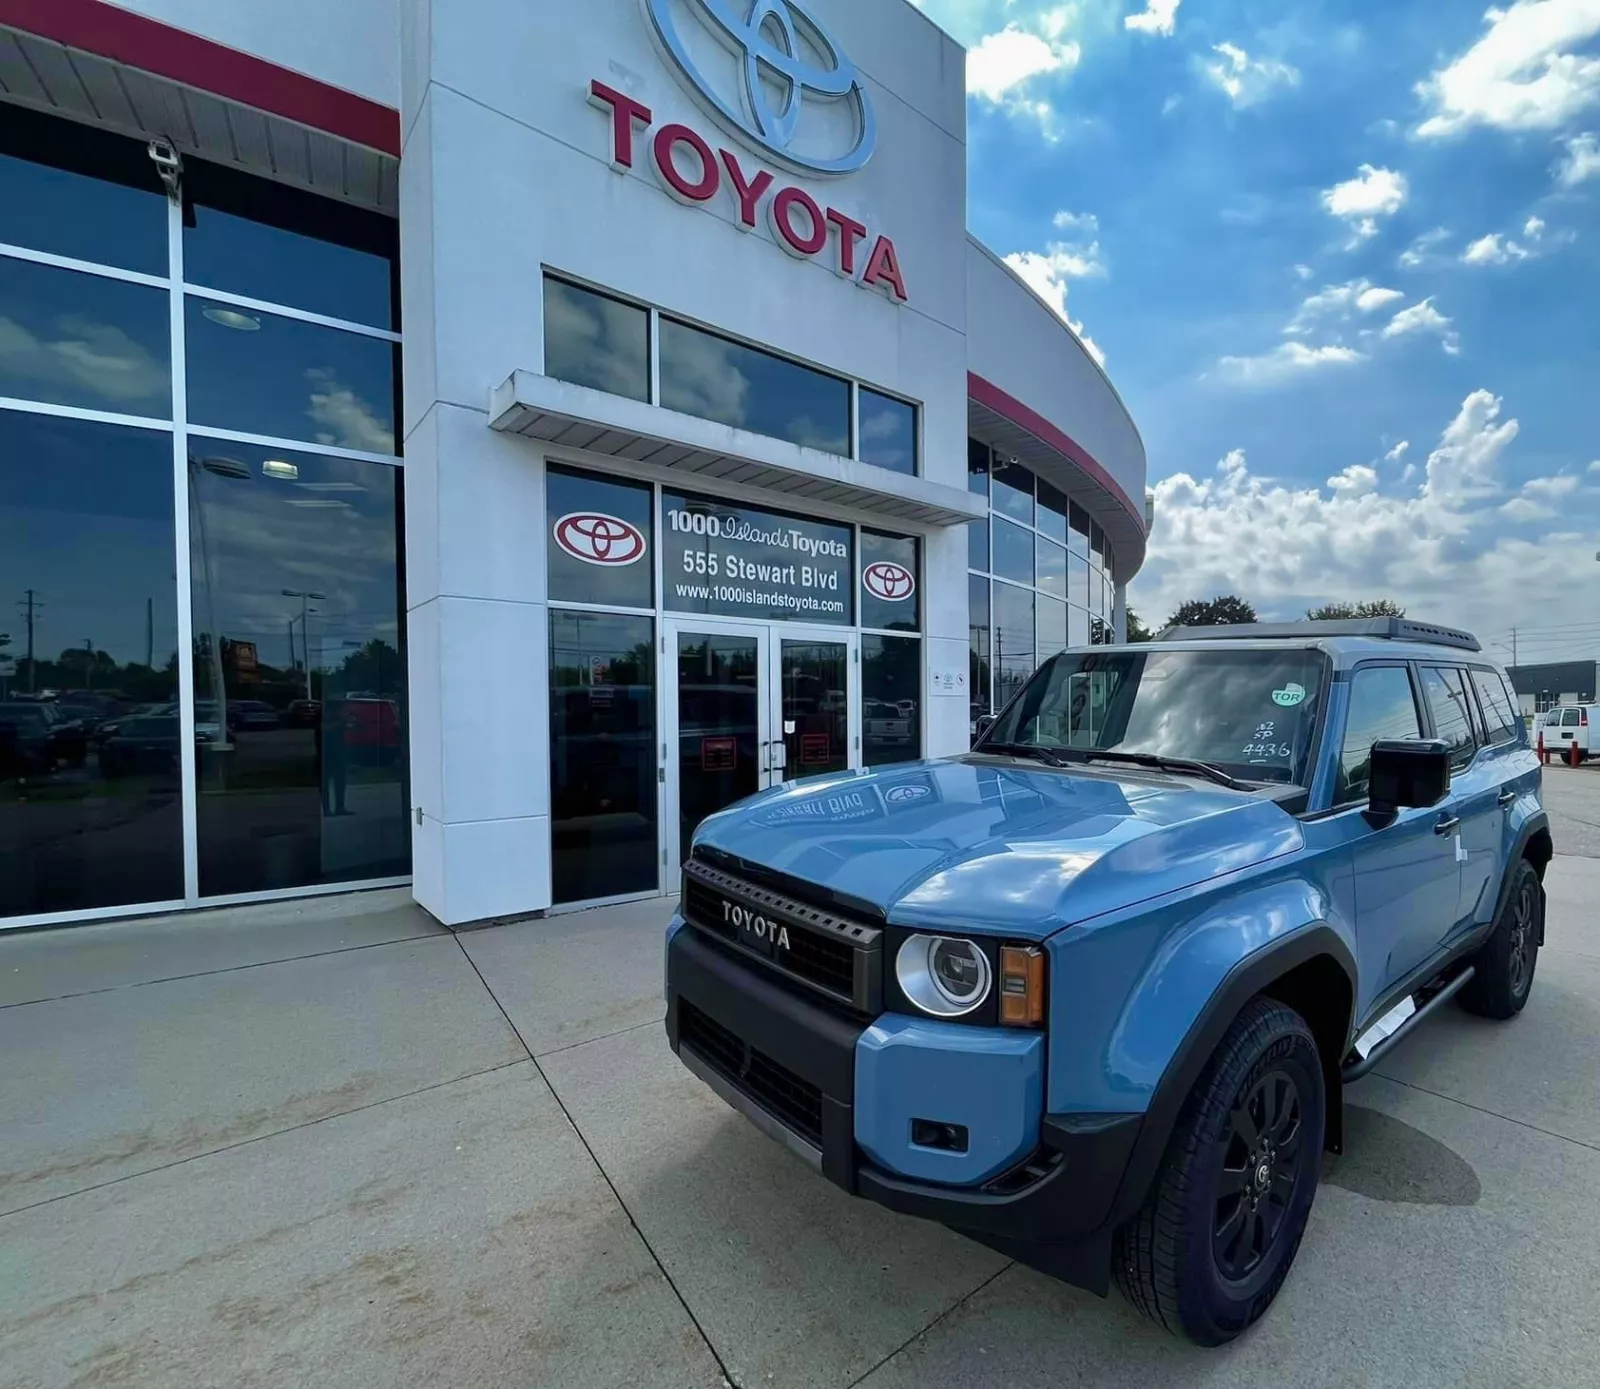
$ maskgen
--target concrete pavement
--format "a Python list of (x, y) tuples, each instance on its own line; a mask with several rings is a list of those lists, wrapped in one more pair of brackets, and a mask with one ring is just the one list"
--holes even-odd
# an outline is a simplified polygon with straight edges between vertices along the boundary
[(1267, 1321), (1229, 1349), (1198, 1353), (1139, 1320), (1116, 1296), (1103, 1301), (1034, 1275), (953, 1234), (843, 1197), (730, 1112), (670, 1058), (659, 1028), (662, 902), (449, 935), (395, 891), (0, 938), (0, 1386), (513, 1385), (1080, 1385), (1578, 1385), (1599, 1383), (1600, 1245), (1592, 1235), (1600, 1178), (1600, 859), (1560, 857), (1550, 871), (1550, 928), (1528, 1010), (1506, 1025), (1447, 1010), (1352, 1091), (1349, 1154), (1329, 1163), (1297, 1267)]

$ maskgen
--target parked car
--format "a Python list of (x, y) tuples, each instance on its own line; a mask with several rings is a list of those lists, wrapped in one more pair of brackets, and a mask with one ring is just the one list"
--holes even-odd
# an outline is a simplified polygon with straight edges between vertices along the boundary
[(1544, 927), (1543, 877), (1553, 852), (1539, 769), (1503, 672), (1468, 634), (1407, 620), (1181, 629), (1153, 644), (1072, 649), (1045, 662), (966, 755), (786, 784), (709, 817), (695, 834), (666, 948), (667, 1039), (687, 1069), (830, 1181), (859, 1197), (952, 1226), (1006, 1254), (1104, 1295), (1115, 1280), (1135, 1306), (1172, 1331), (1209, 1346), (1233, 1339), (1268, 1309), (1294, 1261), (1316, 1192), (1323, 1152), (1344, 1150), (1343, 1083), (1365, 1074), (1451, 997), (1482, 1017), (1511, 1019), (1528, 1001)]
[(45, 775), (62, 766), (80, 767), (85, 763), (88, 733), (78, 721), (65, 719), (53, 704), (45, 701), (14, 701), (0, 704), (0, 724), (10, 729), (5, 740), (15, 774)]
[(284, 721), (287, 727), (302, 729), (319, 727), (321, 720), (322, 705), (320, 701), (300, 699), (290, 703), (285, 713)]
[(281, 720), (277, 710), (263, 701), (230, 699), (227, 703), (227, 718), (230, 731), (234, 733), (276, 730), (281, 726)]
[(124, 721), (116, 732), (99, 748), (99, 766), (102, 775), (109, 780), (136, 775), (176, 774), (179, 769), (178, 753), (181, 746), (181, 728), (179, 716), (174, 712), (131, 718)]
[(1600, 705), (1588, 704), (1552, 708), (1541, 715), (1540, 730), (1543, 734), (1546, 749), (1563, 760), (1568, 760), (1571, 746), (1578, 746), (1580, 761), (1587, 760), (1600, 751), (1594, 744), (1592, 731), (1600, 722)]

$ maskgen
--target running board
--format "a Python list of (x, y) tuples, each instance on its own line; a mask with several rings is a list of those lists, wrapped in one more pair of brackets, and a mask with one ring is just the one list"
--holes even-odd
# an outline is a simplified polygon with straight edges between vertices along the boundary
[(1387, 1033), (1380, 1036), (1375, 1045), (1363, 1056), (1358, 1053), (1361, 1041), (1382, 1026), (1393, 1015), (1409, 1003), (1413, 1004), (1417, 995), (1410, 995), (1371, 1027), (1357, 1041), (1356, 1059), (1346, 1063), (1342, 1070), (1342, 1081), (1349, 1083), (1367, 1075), (1404, 1038), (1424, 1019), (1463, 988), (1474, 976), (1476, 968), (1469, 966), (1442, 986), (1424, 1003), (1418, 1006)]

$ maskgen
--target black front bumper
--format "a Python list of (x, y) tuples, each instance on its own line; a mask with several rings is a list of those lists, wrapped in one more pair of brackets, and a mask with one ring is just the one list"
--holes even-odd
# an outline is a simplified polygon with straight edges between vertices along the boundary
[(737, 1109), (843, 1189), (894, 1210), (945, 1224), (1025, 1262), (1097, 1292), (1106, 1292), (1109, 1270), (1110, 1214), (1139, 1131), (1140, 1114), (1047, 1115), (1041, 1124), (1040, 1147), (1024, 1164), (981, 1188), (956, 1188), (906, 1180), (871, 1165), (854, 1142), (855, 1045), (867, 1025), (803, 997), (687, 925), (674, 934), (667, 950), (667, 1036), (673, 1049), (690, 1069)]

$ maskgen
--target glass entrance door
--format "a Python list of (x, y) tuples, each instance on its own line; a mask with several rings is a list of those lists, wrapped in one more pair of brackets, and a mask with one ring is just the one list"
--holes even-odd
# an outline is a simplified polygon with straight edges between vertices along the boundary
[(667, 683), (664, 737), (668, 882), (672, 880), (699, 824), (708, 816), (743, 798), (784, 781), (845, 770), (859, 764), (857, 637), (836, 630), (698, 620), (665, 623), (663, 650), (676, 673)]

